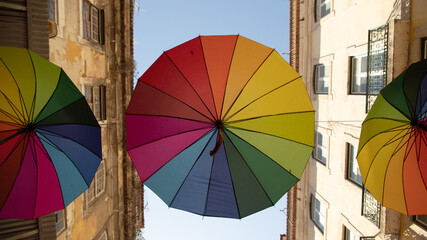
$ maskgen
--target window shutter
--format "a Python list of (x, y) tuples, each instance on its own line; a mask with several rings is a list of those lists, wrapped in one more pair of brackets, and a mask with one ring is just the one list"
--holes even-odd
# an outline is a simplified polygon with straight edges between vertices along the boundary
[(104, 45), (105, 43), (105, 37), (104, 20), (104, 11), (105, 10), (101, 9), (99, 11), (99, 44)]
[(28, 48), (27, 13), (27, 8), (24, 0), (17, 1), (12, 3), (8, 1), (4, 0), (0, 0), (0, 6), (3, 6), (0, 9), (0, 45), (5, 46)]
[(48, 4), (47, 0), (43, 1), (27, 1), (28, 27), (28, 48), (46, 59), (49, 59), (49, 36), (48, 13)]

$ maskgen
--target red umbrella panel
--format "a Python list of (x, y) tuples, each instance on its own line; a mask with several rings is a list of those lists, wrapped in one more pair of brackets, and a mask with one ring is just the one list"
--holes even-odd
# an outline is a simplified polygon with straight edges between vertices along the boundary
[(303, 82), (298, 73), (273, 49), (238, 35), (227, 36), (200, 36), (167, 51), (163, 53), (139, 79), (126, 113), (127, 141), (127, 149), (142, 181), (170, 206), (202, 215), (235, 218), (241, 218), (273, 205), (299, 180), (312, 151), (314, 142), (314, 110)]

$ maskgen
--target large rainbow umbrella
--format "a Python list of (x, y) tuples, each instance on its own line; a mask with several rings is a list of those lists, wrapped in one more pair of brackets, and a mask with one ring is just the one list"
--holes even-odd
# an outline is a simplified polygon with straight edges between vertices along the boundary
[(382, 205), (408, 215), (427, 215), (427, 83), (427, 59), (413, 64), (408, 68), (381, 91), (362, 125), (358, 154), (357, 158), (364, 185)]
[(127, 149), (142, 181), (152, 190), (169, 206), (205, 216), (215, 216), (231, 218), (242, 218), (273, 205), (298, 181), (302, 174), (313, 148), (314, 140), (314, 110), (301, 77), (275, 50), (238, 35), (228, 36), (200, 36), (167, 51), (163, 53), (139, 79), (126, 113), (127, 141)]
[(31, 51), (25, 49), (6, 47), (0, 47), (0, 218), (15, 218), (32, 219), (64, 208), (84, 191), (88, 188), (101, 161), (101, 133), (100, 128), (84, 97), (60, 67), (53, 64)]

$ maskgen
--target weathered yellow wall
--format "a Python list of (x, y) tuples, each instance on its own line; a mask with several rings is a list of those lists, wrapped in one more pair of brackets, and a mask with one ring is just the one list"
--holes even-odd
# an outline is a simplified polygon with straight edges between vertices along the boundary
[[(83, 92), (84, 85), (93, 83), (106, 85), (107, 80), (111, 74), (108, 70), (109, 60), (106, 56), (106, 45), (102, 46), (97, 43), (83, 39), (82, 33), (81, 12), (82, 0), (72, 1), (57, 1), (57, 9), (58, 13), (57, 26), (57, 36), (50, 39), (50, 60), (62, 68), (79, 89)], [(117, 161), (117, 156), (111, 155), (111, 144), (117, 144), (117, 141), (110, 131), (114, 132), (114, 128), (106, 130), (106, 127), (102, 127), (102, 140), (103, 156), (105, 161), (106, 173), (105, 191), (91, 203), (87, 204), (84, 198), (84, 193), (66, 208), (67, 227), (57, 238), (61, 240), (78, 239), (94, 239), (100, 236), (100, 235), (106, 228), (110, 239), (114, 236), (114, 231), (111, 222), (111, 216), (115, 214), (112, 207), (114, 199), (111, 196), (111, 178), (112, 174), (118, 174), (112, 171), (110, 161)], [(98, 6), (104, 6), (109, 0), (100, 0), (98, 1), (90, 1)], [(114, 109), (116, 108), (111, 104), (107, 106), (107, 112), (111, 112), (110, 107)], [(109, 97), (115, 99), (115, 95), (110, 93)], [(116, 103), (113, 99), (108, 102)]]

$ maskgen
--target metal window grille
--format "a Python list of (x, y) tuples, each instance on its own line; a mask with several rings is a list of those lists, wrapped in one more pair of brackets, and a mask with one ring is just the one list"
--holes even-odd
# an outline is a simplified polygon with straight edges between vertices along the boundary
[(366, 106), (366, 112), (369, 112), (377, 96), (382, 88), (385, 87), (387, 78), (387, 67), (388, 45), (388, 23), (375, 29), (369, 30), (368, 46), (367, 79)]
[(365, 188), (363, 189), (362, 204), (362, 215), (370, 221), (376, 226), (380, 229), (380, 218), (381, 206), (380, 204), (370, 192)]

